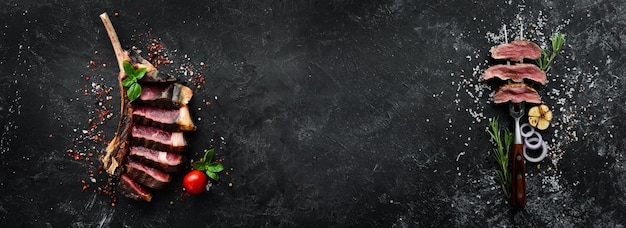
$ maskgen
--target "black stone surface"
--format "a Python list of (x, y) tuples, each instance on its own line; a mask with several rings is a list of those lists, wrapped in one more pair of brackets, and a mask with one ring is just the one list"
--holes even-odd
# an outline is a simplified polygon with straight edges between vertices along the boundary
[[(600, 0), (502, 1), (207, 1), (187, 4), (176, 1), (8, 1), (0, 3), (0, 128), (0, 223), (23, 227), (236, 227), (494, 227), (623, 227), (626, 222), (626, 174), (623, 136), (625, 107), (624, 53), (626, 48), (626, 6), (621, 2)], [(120, 196), (113, 208), (110, 197), (93, 191), (106, 182), (106, 175), (96, 173), (93, 184), (88, 175), (100, 165), (95, 156), (106, 144), (93, 139), (89, 119), (95, 122), (103, 106), (114, 115), (96, 127), (108, 141), (114, 135), (119, 114), (115, 56), (98, 15), (108, 11), (123, 45), (145, 49), (156, 37), (174, 62), (159, 69), (175, 73), (184, 84), (193, 85), (201, 74), (207, 82), (195, 90), (192, 105), (198, 131), (189, 135), (189, 158), (199, 158), (203, 148), (218, 148), (217, 156), (230, 171), (207, 193), (197, 196), (181, 196), (183, 172), (176, 174), (169, 188), (156, 192), (153, 203), (136, 202)], [(566, 47), (548, 74), (549, 84), (538, 90), (555, 115), (552, 127), (541, 133), (551, 146), (548, 158), (538, 164), (526, 163), (528, 202), (525, 210), (514, 210), (503, 196), (494, 177), (495, 164), (489, 152), (493, 147), (485, 130), (489, 119), (497, 116), (506, 127), (512, 124), (505, 107), (491, 105), (490, 95), (496, 87), (479, 79), (481, 71), (492, 64), (487, 54), (490, 47), (503, 42), (502, 25), (509, 27), (509, 39), (514, 39), (523, 25), (524, 37), (545, 47), (551, 34), (558, 30), (567, 33)], [(110, 99), (99, 105), (98, 86), (112, 89)], [(71, 152), (83, 153), (85, 157), (75, 160)], [(192, 66), (195, 74), (181, 74)], [(83, 191), (82, 179), (90, 186)]]

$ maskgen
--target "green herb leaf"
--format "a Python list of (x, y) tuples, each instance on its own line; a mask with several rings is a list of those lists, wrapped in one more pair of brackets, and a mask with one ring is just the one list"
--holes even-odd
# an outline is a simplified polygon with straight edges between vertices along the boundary
[(205, 170), (205, 163), (202, 161), (197, 161), (193, 163), (193, 169), (195, 169), (203, 171)]
[(127, 91), (127, 96), (130, 102), (132, 102), (140, 96), (142, 89), (137, 80), (141, 79), (145, 75), (147, 68), (141, 68), (136, 71), (134, 67), (129, 61), (125, 61), (122, 63), (125, 74), (128, 76), (122, 80), (122, 85), (125, 87), (129, 87)]
[(126, 61), (124, 61), (123, 64), (123, 68), (126, 75), (132, 78), (136, 75), (135, 70), (135, 69), (130, 62)]
[(140, 96), (142, 90), (140, 85), (137, 83), (132, 83), (127, 92), (127, 96), (128, 96), (130, 102), (132, 102)]
[(122, 84), (125, 87), (129, 87), (133, 84), (137, 82), (136, 81), (134, 78), (130, 77), (127, 77), (123, 79)]
[(134, 75), (136, 80), (138, 80), (142, 78), (145, 74), (147, 70), (146, 68), (141, 68), (135, 71), (135, 75)]
[(214, 162), (206, 166), (207, 170), (208, 171), (213, 172), (215, 173), (220, 172), (224, 170), (224, 168), (222, 164), (217, 162)]
[(549, 71), (551, 62), (553, 61), (556, 56), (562, 49), (564, 45), (565, 41), (565, 34), (558, 32), (556, 33), (555, 33), (550, 37), (552, 49), (551, 51), (543, 50), (542, 51), (542, 57), (536, 60), (536, 63), (539, 68), (545, 71)]
[(206, 174), (212, 179), (216, 181), (219, 181), (219, 176), (215, 173), (207, 171), (206, 170)]
[(211, 150), (205, 150), (204, 160), (209, 162), (213, 160), (214, 154), (215, 153), (214, 149), (209, 149)]
[(204, 150), (205, 153), (202, 159), (193, 163), (193, 168), (204, 172), (212, 179), (216, 181), (219, 181), (219, 177), (218, 173), (224, 170), (224, 165), (220, 162), (212, 162), (215, 152), (214, 148), (209, 150)]

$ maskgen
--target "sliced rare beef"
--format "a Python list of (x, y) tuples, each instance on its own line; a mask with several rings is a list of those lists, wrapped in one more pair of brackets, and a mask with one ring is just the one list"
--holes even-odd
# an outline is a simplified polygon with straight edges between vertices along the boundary
[(148, 126), (140, 125), (132, 125), (132, 145), (146, 147), (154, 150), (170, 152), (179, 153), (186, 151), (187, 147), (187, 143), (184, 137), (182, 132), (168, 132), (164, 130), (157, 128)]
[(493, 98), (495, 104), (505, 103), (510, 101), (514, 103), (528, 102), (529, 103), (541, 103), (541, 99), (539, 95), (536, 90), (529, 86), (525, 84), (521, 83), (514, 83), (510, 84), (506, 84), (500, 87), (495, 93)]
[(137, 200), (143, 200), (149, 202), (150, 202), (152, 198), (152, 194), (149, 190), (142, 186), (130, 177), (123, 173), (120, 177), (119, 182), (119, 186), (122, 190), (122, 193), (127, 197)]
[(150, 105), (150, 106), (167, 109), (176, 109), (188, 103), (192, 96), (193, 92), (190, 88), (180, 84), (176, 83), (141, 83), (142, 87), (142, 92), (139, 98), (142, 102)]
[(495, 65), (489, 68), (485, 71), (483, 75), (483, 79), (488, 80), (495, 78), (498, 78), (502, 80), (506, 80), (510, 79), (515, 82), (522, 82), (527, 79), (537, 82), (543, 85), (547, 83), (546, 73), (534, 64), (520, 63), (521, 64), (509, 65)]
[(178, 131), (193, 131), (197, 128), (193, 123), (187, 106), (183, 105), (177, 109), (163, 109), (150, 106), (146, 105), (136, 105), (136, 106), (133, 112), (133, 121), (137, 124), (146, 125), (156, 127), (164, 130), (173, 132)]
[(508, 59), (514, 61), (520, 61), (525, 58), (534, 60), (540, 58), (542, 53), (542, 50), (536, 43), (525, 40), (516, 40), (512, 42), (505, 44), (501, 44), (490, 49), (491, 57), (494, 59)]
[(182, 168), (183, 164), (183, 155), (175, 153), (168, 153), (168, 152), (152, 150), (144, 147), (130, 147), (129, 156), (133, 159), (150, 166), (158, 168), (166, 172), (174, 172), (178, 171)]
[(127, 175), (137, 182), (149, 188), (156, 189), (161, 189), (167, 185), (171, 180), (170, 175), (164, 172), (152, 167), (150, 167), (139, 162), (129, 159), (126, 165), (126, 175)]

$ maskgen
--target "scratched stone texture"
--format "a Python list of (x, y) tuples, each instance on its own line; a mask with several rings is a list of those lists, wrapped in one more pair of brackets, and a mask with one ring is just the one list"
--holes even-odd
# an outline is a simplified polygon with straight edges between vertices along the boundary
[[(175, 1), (7, 1), (0, 5), (0, 223), (24, 227), (304, 227), (619, 227), (626, 225), (626, 170), (624, 162), (625, 97), (624, 56), (626, 49), (626, 4), (609, 0), (500, 1), (349, 1), (206, 1), (186, 4)], [(108, 11), (123, 45), (145, 50), (156, 39), (173, 62), (158, 69), (175, 74), (183, 84), (193, 85), (192, 114), (199, 129), (187, 136), (191, 145), (187, 159), (199, 158), (203, 149), (215, 147), (228, 172), (204, 194), (197, 196), (182, 195), (182, 173), (176, 173), (169, 187), (156, 192), (152, 203), (135, 202), (118, 194), (114, 207), (110, 197), (97, 191), (108, 180), (105, 174), (97, 174), (97, 155), (116, 132), (119, 113), (116, 58), (98, 15)], [(485, 130), (491, 118), (498, 117), (504, 126), (513, 127), (506, 107), (491, 104), (497, 83), (484, 82), (479, 75), (494, 62), (488, 56), (489, 48), (505, 41), (504, 26), (509, 40), (522, 37), (547, 48), (551, 34), (558, 31), (566, 33), (566, 44), (548, 73), (548, 85), (537, 87), (542, 99), (555, 112), (551, 127), (541, 133), (550, 146), (548, 157), (539, 163), (526, 163), (527, 207), (517, 211), (503, 195), (495, 178), (496, 165), (489, 151), (494, 147)], [(112, 114), (96, 125), (104, 142), (95, 139), (90, 129), (105, 109)], [(97, 92), (110, 89), (109, 98)], [(200, 77), (206, 82), (195, 88)]]

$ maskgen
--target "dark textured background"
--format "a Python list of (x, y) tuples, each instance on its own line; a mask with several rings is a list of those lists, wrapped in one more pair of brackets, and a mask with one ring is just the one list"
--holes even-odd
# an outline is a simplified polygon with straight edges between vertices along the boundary
[[(296, 1), (205, 1), (201, 3), (179, 3), (175, 1), (125, 1), (119, 4), (106, 1), (8, 1), (0, 3), (0, 223), (27, 227), (179, 227), (202, 226), (289, 227), (310, 226), (405, 227), (513, 226), (530, 227), (623, 227), (626, 222), (626, 174), (623, 136), (625, 107), (623, 54), (626, 50), (626, 6), (618, 1), (591, 0), (519, 1)], [(144, 48), (151, 38), (158, 38), (174, 63), (160, 68), (177, 74), (183, 83), (190, 84), (196, 79), (177, 70), (182, 63), (190, 64), (207, 82), (195, 91), (192, 105), (198, 131), (190, 135), (190, 157), (198, 157), (203, 148), (215, 147), (229, 173), (207, 193), (199, 196), (180, 196), (182, 173), (176, 174), (170, 187), (155, 193), (154, 201), (148, 204), (119, 197), (114, 208), (109, 197), (92, 191), (106, 182), (106, 175), (96, 175), (96, 183), (90, 183), (88, 173), (100, 164), (68, 156), (68, 152), (96, 153), (106, 146), (81, 131), (90, 128), (89, 120), (98, 117), (98, 107), (108, 107), (114, 115), (98, 127), (108, 139), (114, 137), (118, 116), (117, 68), (113, 51), (98, 15), (108, 11), (123, 45)], [(513, 210), (494, 179), (495, 164), (489, 152), (492, 146), (485, 131), (489, 118), (498, 116), (507, 127), (511, 122), (505, 108), (492, 105), (489, 98), (495, 87), (478, 79), (481, 71), (489, 67), (488, 48), (504, 41), (500, 30), (505, 24), (513, 34), (523, 25), (526, 38), (545, 46), (551, 33), (557, 30), (567, 33), (566, 48), (548, 75), (550, 83), (538, 90), (555, 115), (552, 127), (542, 133), (550, 144), (550, 156), (539, 164), (527, 164), (528, 205), (524, 211)], [(97, 85), (112, 88), (111, 98), (102, 106), (92, 89)], [(80, 180), (87, 180), (91, 187), (83, 192)], [(92, 59), (98, 67), (87, 67)]]

